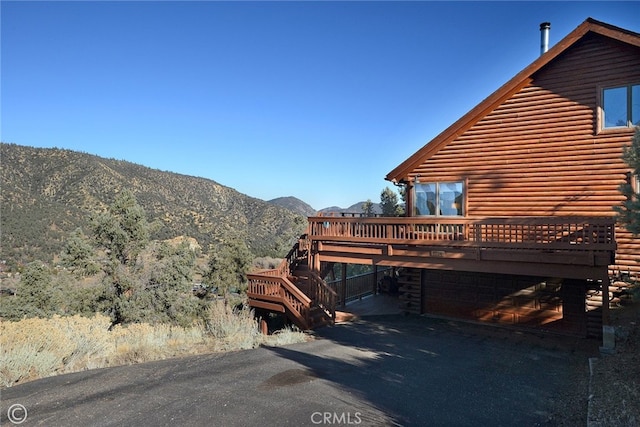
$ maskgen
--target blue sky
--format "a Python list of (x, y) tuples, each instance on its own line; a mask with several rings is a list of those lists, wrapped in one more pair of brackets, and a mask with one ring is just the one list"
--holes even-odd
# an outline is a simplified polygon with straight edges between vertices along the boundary
[(638, 2), (127, 2), (23, 2), (1, 1), (1, 141), (37, 147), (59, 147), (137, 163), (153, 168), (207, 178), (263, 200), (292, 195), (319, 209), (334, 205), (345, 207), (362, 200), (378, 201), (383, 188), (391, 185), (384, 176), (539, 56), (540, 22), (551, 21), (550, 44), (554, 45), (588, 17), (640, 32)]

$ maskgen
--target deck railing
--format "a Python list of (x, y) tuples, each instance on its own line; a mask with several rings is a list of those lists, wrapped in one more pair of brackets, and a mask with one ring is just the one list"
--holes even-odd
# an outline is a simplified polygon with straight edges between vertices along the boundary
[[(392, 269), (388, 268), (383, 268), (375, 272), (370, 272), (345, 278), (345, 289), (342, 289), (342, 279), (337, 279), (326, 282), (328, 286), (336, 292), (338, 298), (337, 303), (339, 306), (362, 298), (374, 294), (377, 290), (376, 277), (381, 278), (389, 271)], [(343, 295), (345, 300), (343, 303), (342, 299)]]
[(463, 246), (520, 249), (597, 250), (615, 251), (615, 219), (611, 217), (519, 217), (497, 218), (438, 218), (416, 217), (322, 217), (309, 217), (309, 239), (313, 240), (363, 243)]

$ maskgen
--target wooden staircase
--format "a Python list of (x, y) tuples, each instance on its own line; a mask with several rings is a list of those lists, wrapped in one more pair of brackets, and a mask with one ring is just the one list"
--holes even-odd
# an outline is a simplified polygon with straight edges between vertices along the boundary
[(332, 289), (328, 287), (318, 272), (314, 271), (309, 267), (308, 254), (303, 235), (276, 269), (262, 271), (247, 275), (249, 283), (247, 293), (250, 307), (286, 315), (289, 320), (302, 330), (309, 330), (335, 322), (335, 311), (337, 295)]

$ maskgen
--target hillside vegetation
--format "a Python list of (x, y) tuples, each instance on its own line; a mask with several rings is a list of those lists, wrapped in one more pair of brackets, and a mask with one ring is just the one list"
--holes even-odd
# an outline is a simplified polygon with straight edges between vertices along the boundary
[[(10, 249), (5, 236), (9, 234), (14, 243), (20, 236), (27, 235), (34, 240), (24, 240), (16, 254), (21, 257), (46, 255), (45, 249), (54, 250), (57, 239), (61, 239), (62, 249), (51, 253), (56, 262), (42, 262), (43, 256), (23, 264), (17, 260), (17, 272), (4, 272), (0, 304), (0, 387), (55, 374), (125, 363), (133, 363), (194, 353), (256, 347), (262, 343), (282, 342), (262, 337), (253, 311), (248, 308), (246, 296), (247, 274), (257, 260), (247, 245), (249, 230), (261, 229), (267, 237), (272, 230), (265, 217), (254, 217), (239, 209), (231, 210), (236, 219), (245, 218), (238, 228), (230, 225), (211, 237), (211, 243), (205, 252), (194, 238), (182, 235), (172, 239), (154, 240), (152, 234), (160, 234), (167, 225), (157, 218), (152, 223), (129, 186), (118, 187), (113, 201), (102, 209), (92, 210), (82, 204), (91, 198), (97, 204), (104, 201), (82, 183), (91, 173), (80, 174), (80, 185), (70, 184), (65, 170), (52, 170), (48, 173), (38, 173), (22, 152), (12, 159), (32, 173), (36, 179), (19, 179), (23, 172), (14, 166), (7, 175), (20, 184), (7, 191), (14, 228), (8, 231), (4, 227), (3, 245)], [(17, 232), (30, 230), (29, 219), (51, 234), (39, 239), (37, 235)], [(304, 340), (306, 336), (288, 329), (286, 342)], [(64, 201), (75, 189), (77, 206)], [(268, 212), (274, 208), (250, 201), (256, 208)], [(67, 233), (64, 228), (78, 224), (87, 226)], [(51, 190), (57, 179), (68, 183)], [(172, 203), (176, 210), (187, 210), (183, 205)], [(143, 190), (137, 194), (153, 196), (152, 192)], [(198, 227), (186, 228), (187, 232), (199, 232)], [(19, 212), (33, 214), (25, 218), (19, 218)], [(269, 258), (261, 262), (276, 262)], [(205, 203), (193, 197), (194, 202)], [(202, 218), (200, 224), (209, 222)]]
[(286, 208), (247, 196), (211, 180), (157, 170), (121, 160), (107, 159), (85, 153), (55, 148), (51, 149), (38, 148), (2, 143), (1, 148), (2, 258), (10, 269), (36, 260), (54, 262), (70, 233), (80, 227), (87, 230), (90, 215), (103, 211), (111, 204), (118, 193), (124, 189), (130, 190), (144, 209), (149, 221), (154, 223), (151, 239), (164, 240), (182, 236), (195, 238), (205, 252), (210, 244), (232, 237), (244, 241), (254, 256), (282, 257), (306, 227), (306, 218)]
[(290, 210), (296, 212), (305, 217), (315, 216), (317, 213), (317, 211), (309, 205), (301, 200), (291, 196), (287, 197), (281, 197), (274, 199), (268, 201), (268, 203), (280, 206)]

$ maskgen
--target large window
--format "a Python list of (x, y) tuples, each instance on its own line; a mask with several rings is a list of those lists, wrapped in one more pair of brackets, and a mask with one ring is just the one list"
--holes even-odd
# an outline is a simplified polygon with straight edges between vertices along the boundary
[(640, 84), (630, 85), (603, 89), (602, 98), (602, 112), (603, 110), (602, 125), (602, 129), (625, 127), (631, 127), (640, 125)]
[(438, 183), (419, 183), (414, 186), (415, 194), (415, 216), (464, 216), (464, 187), (463, 182), (440, 182)]

